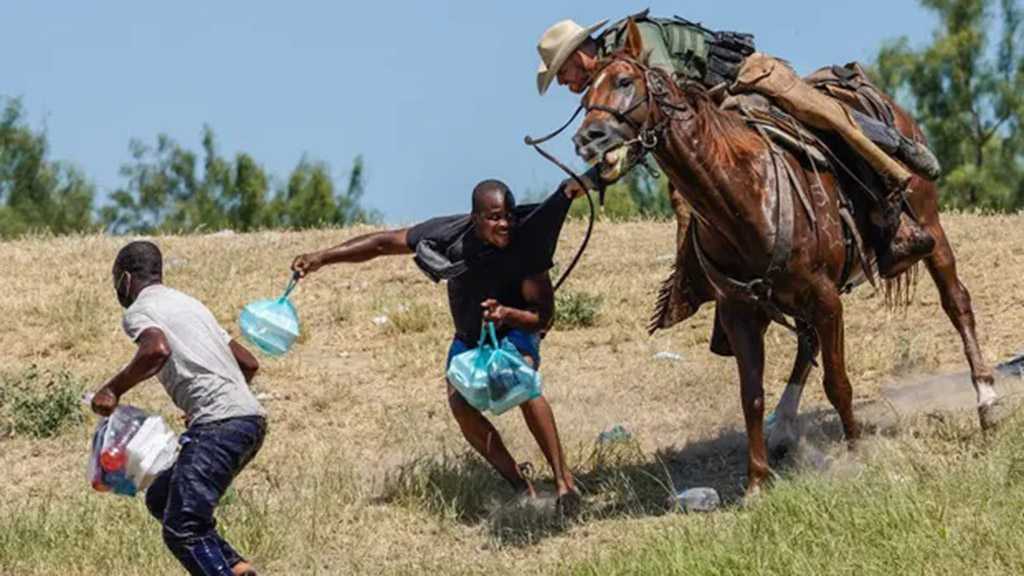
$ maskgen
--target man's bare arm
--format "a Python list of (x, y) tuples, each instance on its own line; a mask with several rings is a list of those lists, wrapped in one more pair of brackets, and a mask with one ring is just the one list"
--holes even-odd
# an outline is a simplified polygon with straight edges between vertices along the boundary
[(300, 255), (293, 262), (291, 268), (302, 277), (326, 265), (344, 262), (351, 263), (368, 261), (379, 256), (407, 254), (412, 252), (407, 243), (408, 228), (367, 234), (353, 238), (337, 246), (317, 252)]
[(522, 309), (505, 306), (492, 299), (487, 300), (482, 303), (484, 310), (483, 319), (493, 321), (498, 325), (517, 328), (530, 332), (540, 331), (548, 327), (552, 319), (554, 311), (554, 292), (548, 271), (525, 278), (522, 283), (522, 293), (528, 308)]
[(159, 328), (152, 327), (144, 330), (137, 339), (138, 348), (135, 355), (128, 364), (97, 391), (92, 400), (92, 407), (95, 412), (104, 416), (109, 416), (117, 406), (120, 397), (139, 383), (156, 375), (163, 367), (172, 354), (165, 335)]
[(259, 369), (259, 363), (255, 356), (243, 345), (232, 339), (229, 343), (229, 347), (247, 383), (250, 383)]

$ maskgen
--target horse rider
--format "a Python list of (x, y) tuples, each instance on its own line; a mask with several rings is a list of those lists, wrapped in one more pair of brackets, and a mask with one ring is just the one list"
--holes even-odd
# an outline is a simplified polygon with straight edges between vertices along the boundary
[[(708, 89), (723, 86), (731, 93), (755, 92), (765, 96), (810, 127), (836, 133), (880, 175), (886, 190), (881, 208), (884, 218), (877, 262), (880, 275), (889, 278), (897, 276), (934, 249), (934, 239), (902, 209), (905, 196), (912, 193), (910, 186), (912, 174), (907, 168), (932, 181), (940, 174), (938, 162), (928, 148), (883, 125), (881, 130), (889, 141), (889, 154), (872, 140), (857, 122), (872, 122), (866, 116), (858, 115), (856, 122), (848, 109), (837, 100), (821, 93), (803, 80), (784, 61), (754, 50), (753, 35), (734, 32), (714, 32), (679, 17), (668, 19), (650, 17), (645, 11), (632, 17), (640, 30), (649, 66), (662, 69), (678, 81), (695, 81)], [(570, 20), (559, 21), (545, 31), (537, 45), (541, 60), (537, 76), (537, 87), (542, 96), (555, 78), (574, 93), (581, 94), (586, 90), (601, 60), (622, 47), (626, 39), (624, 19), (601, 31), (607, 20), (585, 28)], [(678, 191), (670, 191), (680, 226), (679, 239), (685, 238), (683, 228), (688, 221)]]

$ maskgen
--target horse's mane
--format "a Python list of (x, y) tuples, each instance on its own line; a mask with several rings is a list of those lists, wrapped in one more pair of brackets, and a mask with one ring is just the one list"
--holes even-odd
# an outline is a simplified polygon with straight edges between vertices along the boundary
[[(707, 154), (707, 158), (710, 164), (728, 168), (734, 166), (742, 159), (757, 153), (763, 149), (764, 143), (756, 131), (752, 128), (735, 112), (721, 110), (703, 85), (692, 81), (685, 81), (681, 87), (665, 71), (655, 68), (648, 69), (663, 78), (664, 85), (669, 89), (671, 102), (685, 102), (693, 111), (695, 116), (694, 133), (686, 138), (687, 142), (695, 136)], [(646, 62), (638, 62), (628, 57), (617, 57), (613, 55), (598, 62), (598, 74), (617, 60), (622, 60), (647, 71)]]
[(711, 163), (724, 167), (731, 167), (742, 159), (761, 151), (765, 144), (756, 132), (735, 113), (721, 110), (704, 88), (698, 85), (688, 86), (684, 89), (679, 89), (682, 97), (686, 99), (695, 112), (694, 134), (700, 141)]

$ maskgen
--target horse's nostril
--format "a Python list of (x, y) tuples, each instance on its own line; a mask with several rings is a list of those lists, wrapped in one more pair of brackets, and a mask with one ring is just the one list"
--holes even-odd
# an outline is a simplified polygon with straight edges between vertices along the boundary
[(605, 138), (606, 134), (604, 130), (596, 128), (592, 128), (587, 131), (587, 140), (591, 142), (601, 140)]

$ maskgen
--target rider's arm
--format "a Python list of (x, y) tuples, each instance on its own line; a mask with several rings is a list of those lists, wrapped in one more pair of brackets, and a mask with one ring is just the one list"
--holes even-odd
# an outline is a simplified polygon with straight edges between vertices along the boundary
[(505, 306), (492, 299), (487, 300), (482, 303), (484, 310), (484, 319), (493, 321), (500, 326), (516, 328), (529, 332), (541, 331), (549, 326), (554, 312), (554, 293), (549, 274), (546, 271), (526, 277), (522, 283), (522, 294), (526, 303), (526, 307), (522, 309)]
[(367, 234), (355, 237), (337, 246), (316, 252), (300, 255), (292, 262), (292, 270), (303, 276), (318, 269), (324, 265), (345, 262), (349, 263), (364, 262), (380, 256), (407, 254), (413, 252), (407, 242), (408, 228)]

